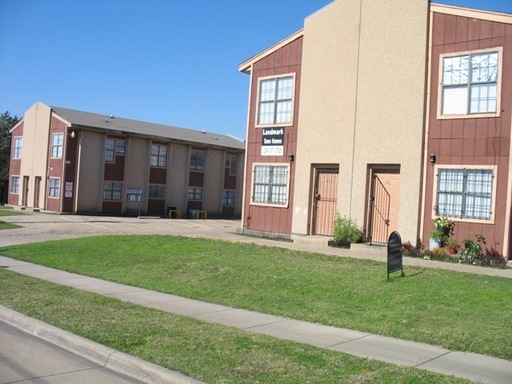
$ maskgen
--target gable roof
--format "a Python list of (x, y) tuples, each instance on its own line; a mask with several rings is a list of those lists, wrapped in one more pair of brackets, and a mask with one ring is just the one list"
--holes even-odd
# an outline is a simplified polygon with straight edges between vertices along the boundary
[(238, 151), (245, 150), (245, 143), (228, 135), (217, 134), (176, 127), (128, 119), (111, 115), (107, 115), (87, 112), (58, 107), (50, 107), (55, 115), (68, 124), (72, 128), (78, 128), (109, 132), (115, 134), (122, 134), (137, 135), (143, 137), (150, 137), (166, 141), (170, 141), (234, 149)]
[(239, 72), (250, 74), (253, 64), (266, 57), (286, 45), (302, 36), (303, 36), (304, 30), (302, 29), (287, 37), (274, 45), (259, 53), (250, 58), (239, 65)]
[(446, 5), (442, 4), (437, 4), (433, 3), (429, 6), (432, 12), (442, 13), (451, 15), (460, 16), (476, 19), (498, 22), (508, 24), (512, 24), (512, 14), (508, 13), (489, 11)]

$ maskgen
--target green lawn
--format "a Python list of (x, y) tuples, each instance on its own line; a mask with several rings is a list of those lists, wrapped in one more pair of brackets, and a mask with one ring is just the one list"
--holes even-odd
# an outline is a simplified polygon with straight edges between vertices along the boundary
[(237, 384), (244, 383), (354, 383), (381, 383), (385, 384), (406, 383), (414, 384), (429, 383), (469, 383), (464, 380), (437, 374), (409, 367), (402, 367), (355, 357), (341, 353), (252, 333), (230, 327), (206, 323), (193, 319), (135, 305), (118, 300), (89, 293), (0, 269), (1, 304), (61, 328), (116, 349), (209, 383)]
[[(4, 216), (8, 216), (23, 215), (23, 213), (14, 210), (12, 207), (0, 206), (0, 217)], [(11, 229), (20, 228), (20, 226), (2, 221), (0, 219), (0, 230)]]
[(0, 206), (0, 216), (9, 216), (24, 215), (25, 213), (18, 211), (14, 210), (12, 207)]
[(454, 350), (473, 352), (512, 360), (512, 339), (506, 324), (512, 312), (512, 279), (476, 275), (424, 268), (407, 267), (403, 278), (396, 273), (388, 283), (385, 263), (287, 250), (282, 248), (200, 239), (166, 236), (101, 236), (0, 248), (0, 254), (73, 272), (219, 304), (308, 321), (437, 345)]

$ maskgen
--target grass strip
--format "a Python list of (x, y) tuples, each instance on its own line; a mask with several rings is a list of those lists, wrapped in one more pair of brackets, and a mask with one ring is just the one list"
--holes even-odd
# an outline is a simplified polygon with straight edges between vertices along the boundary
[(11, 229), (20, 228), (21, 226), (9, 223), (3, 222), (5, 221), (0, 221), (0, 230)]
[(210, 383), (330, 383), (339, 382), (362, 383), (467, 383), (468, 381), (408, 367), (400, 367), (385, 363), (354, 357), (341, 353), (255, 334), (229, 327), (201, 322), (197, 320), (123, 302), (119, 300), (81, 291), (0, 269), (0, 277), (2, 284), (1, 304), (30, 316), (118, 350)]
[(212, 240), (167, 236), (104, 236), (13, 246), (0, 249), (0, 254), (68, 271), (153, 290), (224, 305), (249, 310), (441, 346), (447, 349), (477, 353), (512, 360), (512, 341), (508, 328), (504, 325), (512, 312), (512, 279), (508, 279), (433, 269), (406, 267), (406, 277), (393, 277), (388, 283), (385, 263), (302, 252), (281, 248)]
[(3, 216), (15, 216), (24, 215), (25, 213), (20, 212), (13, 209), (12, 207), (0, 206), (0, 217)]

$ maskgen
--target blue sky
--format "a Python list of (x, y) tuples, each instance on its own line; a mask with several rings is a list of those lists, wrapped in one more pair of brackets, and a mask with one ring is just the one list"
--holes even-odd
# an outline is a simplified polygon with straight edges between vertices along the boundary
[[(303, 27), (303, 19), (333, 0), (0, 0), (0, 113), (7, 111), (20, 117), (35, 101), (51, 105), (193, 129), (202, 130), (245, 138), (249, 76), (238, 72), (238, 65), (244, 61)], [(440, 3), (512, 13), (512, 0), (439, 0)]]

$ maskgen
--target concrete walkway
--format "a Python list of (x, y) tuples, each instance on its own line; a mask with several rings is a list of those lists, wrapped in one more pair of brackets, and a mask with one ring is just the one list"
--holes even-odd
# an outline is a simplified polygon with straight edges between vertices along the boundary
[[(483, 383), (512, 383), (512, 362), (476, 354), (458, 352), (424, 344), (394, 339), (346, 329), (342, 329), (257, 313), (187, 299), (73, 274), (14, 260), (0, 256), (0, 265), (13, 271), (99, 294), (114, 297), (141, 305), (195, 318), (203, 321), (227, 325), (280, 338), (309, 344), (358, 356), (460, 377)], [(293, 242), (282, 242), (238, 235), (234, 232), (241, 222), (229, 220), (168, 220), (164, 219), (91, 216), (73, 215), (69, 216), (34, 213), (30, 215), (2, 217), (3, 221), (19, 224), (20, 228), (0, 231), (0, 245), (5, 246), (50, 240), (112, 234), (154, 234), (190, 236), (264, 245), (355, 258), (386, 262), (386, 248), (357, 245), (349, 249), (327, 247), (327, 237), (295, 237)], [(67, 340), (74, 345), (76, 351), (93, 350), (97, 351), (104, 347), (11, 311), (0, 306), (0, 321), (7, 321), (30, 332), (44, 327), (46, 334), (55, 336), (59, 340)], [(406, 275), (410, 266), (441, 269), (506, 278), (512, 278), (512, 269), (503, 270), (440, 262), (404, 257), (404, 268)], [(142, 368), (145, 362), (136, 361), (134, 371), (132, 363), (118, 364), (119, 372), (139, 372), (136, 378), (142, 382), (163, 383), (173, 383), (196, 382), (192, 379), (181, 377), (174, 372), (157, 368), (148, 363), (146, 371)], [(383, 267), (383, 277), (387, 273)]]
[[(394, 364), (410, 366), (430, 371), (459, 377), (482, 383), (507, 384), (512, 383), (512, 362), (501, 359), (470, 353), (464, 353), (424, 344), (396, 339), (355, 331), (310, 323), (207, 303), (115, 283), (61, 271), (0, 256), (0, 265), (12, 271), (71, 287), (111, 297), (176, 314), (192, 317), (207, 322), (231, 326), (257, 333), (308, 344), (365, 358), (374, 359)], [(11, 325), (19, 325), (15, 315), (6, 315), (6, 308), (0, 308), (0, 318), (9, 319)], [(125, 369), (120, 372), (127, 373)]]

